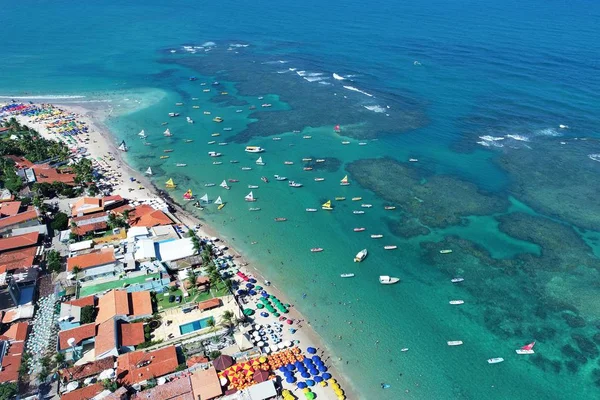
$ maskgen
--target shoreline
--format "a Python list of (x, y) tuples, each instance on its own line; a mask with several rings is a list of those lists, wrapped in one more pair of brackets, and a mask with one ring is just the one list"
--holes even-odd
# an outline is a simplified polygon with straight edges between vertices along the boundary
[[(158, 197), (163, 198), (175, 210), (172, 214), (178, 221), (191, 227), (197, 227), (196, 233), (201, 236), (210, 237), (218, 237), (220, 242), (228, 247), (226, 252), (234, 256), (238, 269), (248, 275), (254, 276), (260, 283), (266, 280), (258, 265), (253, 265), (232, 245), (232, 241), (202, 219), (186, 210), (172, 198), (164, 198), (158, 188), (147, 176), (131, 167), (120, 150), (118, 151), (116, 138), (106, 123), (109, 118), (118, 118), (111, 115), (113, 110), (109, 103), (105, 103), (98, 107), (94, 108), (89, 107), (90, 103), (83, 104), (79, 103), (62, 104), (54, 101), (53, 106), (70, 113), (76, 114), (79, 120), (84, 121), (89, 128), (88, 135), (91, 142), (80, 146), (86, 147), (89, 153), (88, 158), (97, 159), (104, 156), (108, 153), (113, 156), (114, 160), (105, 160), (111, 169), (122, 172), (122, 179), (118, 187), (113, 190), (113, 194), (119, 194), (125, 198), (136, 200), (141, 198)], [(331, 352), (320, 335), (313, 327), (306, 316), (292, 303), (288, 316), (297, 321), (301, 321), (301, 325), (294, 335), (295, 339), (299, 341), (301, 348), (312, 347), (317, 348), (324, 358), (329, 358), (328, 365), (330, 372), (344, 390), (347, 399), (361, 399), (356, 390), (346, 375), (342, 374), (337, 363), (342, 361), (341, 357)], [(19, 115), (14, 117), (20, 122), (35, 129), (44, 137), (51, 140), (57, 140), (58, 136), (47, 129), (43, 123), (32, 122), (29, 117)], [(291, 304), (283, 290), (277, 287), (276, 283), (272, 283), (268, 290), (285, 303)], [(324, 392), (319, 390), (320, 398), (338, 400), (332, 391), (325, 388)], [(300, 396), (295, 384), (291, 386), (282, 382), (285, 388)], [(130, 177), (136, 178), (134, 182), (130, 181)]]

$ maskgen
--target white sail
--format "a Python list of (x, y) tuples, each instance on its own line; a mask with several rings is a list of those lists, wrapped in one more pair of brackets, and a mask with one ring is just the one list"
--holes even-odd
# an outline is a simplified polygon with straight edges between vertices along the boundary
[(208, 194), (206, 194), (199, 199), (202, 201), (208, 203), (209, 201)]
[(263, 161), (262, 156), (258, 158), (256, 162), (258, 164), (263, 163)]
[(124, 152), (128, 151), (128, 148), (125, 142), (126, 141), (122, 141), (119, 147), (117, 148), (122, 151), (126, 151)]
[(220, 196), (215, 200), (214, 204), (221, 205), (219, 204), (223, 204), (223, 202)]
[(146, 135), (144, 130), (142, 130), (138, 133), (138, 137), (139, 136), (142, 138), (146, 138)]
[(228, 186), (226, 180), (223, 180), (221, 184), (220, 183), (220, 187), (227, 188), (228, 188)]
[(164, 136), (172, 136), (172, 135), (169, 128), (167, 128), (164, 132)]
[(245, 199), (248, 200), (252, 201), (254, 199), (252, 190), (246, 197), (245, 195)]
[(148, 175), (152, 175), (153, 173), (151, 169), (151, 167), (147, 167), (149, 168), (144, 172)]

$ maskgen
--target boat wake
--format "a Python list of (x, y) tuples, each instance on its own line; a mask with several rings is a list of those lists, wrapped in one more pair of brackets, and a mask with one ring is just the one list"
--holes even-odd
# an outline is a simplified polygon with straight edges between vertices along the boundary
[(373, 97), (373, 95), (369, 93), (352, 86), (343, 86), (345, 89), (356, 92), (363, 94), (369, 97)]
[(592, 154), (588, 155), (589, 158), (594, 161), (600, 162), (600, 154)]

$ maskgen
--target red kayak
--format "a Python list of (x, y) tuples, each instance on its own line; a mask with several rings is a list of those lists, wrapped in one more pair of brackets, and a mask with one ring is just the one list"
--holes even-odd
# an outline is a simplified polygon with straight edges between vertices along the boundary
[(366, 230), (366, 228), (362, 227), (358, 227), (360, 228), (354, 228), (354, 232), (361, 232)]
[(313, 248), (312, 247), (311, 252), (322, 252), (323, 250), (323, 248)]

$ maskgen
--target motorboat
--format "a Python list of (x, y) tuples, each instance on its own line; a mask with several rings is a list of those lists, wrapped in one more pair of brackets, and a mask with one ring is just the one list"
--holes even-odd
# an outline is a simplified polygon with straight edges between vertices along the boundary
[(246, 146), (245, 151), (251, 153), (257, 153), (264, 152), (264, 149), (259, 146)]
[(272, 139), (273, 141), (277, 141), (281, 140), (281, 137), (273, 137)]
[(288, 185), (293, 188), (298, 188), (303, 186), (303, 185), (294, 181), (289, 181)]
[(207, 187), (211, 187), (215, 186), (215, 183), (207, 183), (203, 186)]
[(295, 162), (289, 161), (284, 161), (284, 165), (293, 165), (294, 163)]
[(169, 115), (169, 117), (177, 117), (181, 114), (175, 112), (171, 112), (167, 115)]
[(383, 237), (383, 235), (381, 234), (372, 234), (370, 237), (373, 239), (379, 239)]
[(213, 121), (217, 123), (219, 123), (223, 122), (223, 118), (222, 118), (218, 116), (214, 118), (213, 117)]
[(228, 179), (228, 182), (233, 183), (237, 183), (240, 181), (236, 179)]
[(453, 305), (460, 305), (464, 304), (464, 300), (452, 300), (448, 302), (450, 303), (448, 304)]
[(259, 211), (262, 209), (260, 208), (249, 208), (249, 211)]
[(418, 159), (414, 158), (410, 158), (409, 161), (410, 162), (418, 162)]
[(206, 144), (211, 145), (216, 143), (216, 141), (210, 141)]
[(178, 163), (177, 162), (176, 167), (185, 167), (188, 165), (184, 163)]
[(166, 155), (162, 155), (164, 156), (160, 156), (160, 159), (167, 159), (170, 157)]
[(323, 250), (323, 248), (311, 248), (311, 250), (310, 251), (314, 253), (317, 252), (322, 252)]
[(251, 167), (241, 167), (241, 170), (244, 171), (248, 171), (252, 169)]
[(177, 106), (183, 106), (184, 103), (182, 102), (178, 102), (174, 104)]
[(219, 142), (218, 145), (220, 146), (224, 146), (229, 144), (226, 142)]
[(380, 283), (385, 285), (394, 284), (400, 281), (400, 279), (395, 277), (392, 277), (384, 275), (379, 277), (379, 281)]
[(353, 214), (364, 214), (365, 212), (361, 210), (357, 210), (353, 211)]
[(211, 157), (219, 157), (223, 154), (218, 152), (213, 151), (209, 151), (208, 154)]
[(303, 170), (306, 171), (310, 171), (314, 169), (311, 167), (304, 167)]
[(212, 137), (216, 137), (220, 136), (220, 133), (216, 132), (217, 133), (212, 133), (211, 135)]
[(230, 160), (230, 163), (233, 164), (239, 163), (239, 161), (237, 160)]
[(186, 143), (190, 143), (194, 141), (191, 139), (185, 139), (184, 142)]
[(345, 273), (340, 275), (341, 278), (350, 278), (355, 276), (355, 274), (353, 273)]
[(195, 123), (194, 122), (189, 116), (187, 117), (186, 118), (187, 122), (191, 124)]
[(203, 114), (206, 115), (211, 115), (211, 112), (209, 111), (204, 111)]
[(364, 208), (371, 208), (372, 206), (372, 204), (361, 204), (361, 207)]
[(313, 179), (315, 180), (313, 181), (317, 182), (321, 182), (325, 180), (325, 178), (319, 177)]
[(265, 103), (261, 105), (261, 107), (266, 108), (270, 107), (273, 105), (269, 103)]
[(227, 128), (223, 128), (223, 131), (232, 131), (232, 128), (230, 127), (225, 127)]
[(281, 217), (276, 217), (278, 218), (274, 218), (275, 222), (283, 222), (287, 221), (287, 218)]
[(335, 197), (335, 200), (338, 201), (343, 201), (347, 198), (343, 197)]
[(440, 250), (439, 253), (442, 254), (447, 254), (452, 253), (452, 250), (450, 249), (442, 249), (444, 250)]
[(199, 109), (201, 107), (198, 105), (193, 105), (192, 107), (195, 109)]
[(402, 347), (401, 352), (405, 352), (409, 351), (409, 348), (403, 348)]
[(170, 153), (174, 151), (173, 149), (166, 149), (162, 151), (165, 153)]
[(341, 142), (343, 145), (347, 145), (351, 143), (348, 141), (343, 141)]
[(315, 212), (318, 210), (315, 208), (306, 208), (306, 212)]
[(366, 228), (362, 227), (358, 227), (360, 228), (354, 228), (353, 231), (356, 232), (361, 232), (366, 230)]
[(251, 189), (257, 189), (260, 187), (256, 185), (248, 185), (248, 188)]
[(458, 346), (463, 345), (463, 341), (458, 340), (456, 341), (449, 341), (447, 342), (448, 346)]
[(384, 249), (387, 250), (393, 250), (397, 249), (398, 246), (394, 245), (388, 245), (384, 246)]
[(364, 146), (368, 144), (365, 142), (359, 142), (358, 145), (360, 146)]
[(361, 262), (367, 257), (368, 253), (367, 249), (364, 249), (357, 253), (354, 259), (354, 262)]
[(536, 343), (535, 341), (533, 342), (528, 344), (516, 350), (516, 353), (520, 355), (534, 354), (533, 346), (534, 347)]
[(238, 109), (234, 112), (238, 113), (242, 113), (244, 111), (242, 109)]
[(354, 197), (353, 196), (352, 201), (361, 201), (362, 199), (362, 197)]
[[(263, 176), (259, 179), (265, 183), (268, 183), (269, 181), (267, 177), (265, 176)], [(276, 178), (277, 180), (277, 176), (275, 176)]]
[(216, 165), (220, 165), (223, 163), (220, 161), (215, 161), (211, 164)]
[(463, 282), (464, 280), (464, 278), (460, 277), (454, 277), (456, 278), (452, 278), (451, 281), (452, 283), (456, 283)]
[(305, 135), (304, 137), (303, 135), (303, 139), (310, 139), (313, 137), (309, 135)]
[(312, 158), (304, 158), (303, 157), (302, 162), (311, 162), (312, 160)]
[(384, 206), (384, 209), (387, 210), (395, 210), (396, 208), (396, 206)]
[(278, 181), (283, 181), (287, 180), (287, 177), (278, 175), (274, 175), (275, 179)]
[(316, 163), (321, 163), (325, 162), (325, 159), (316, 159)]
[(501, 357), (497, 357), (495, 358), (491, 358), (486, 361), (490, 364), (494, 364), (503, 362), (505, 360)]

